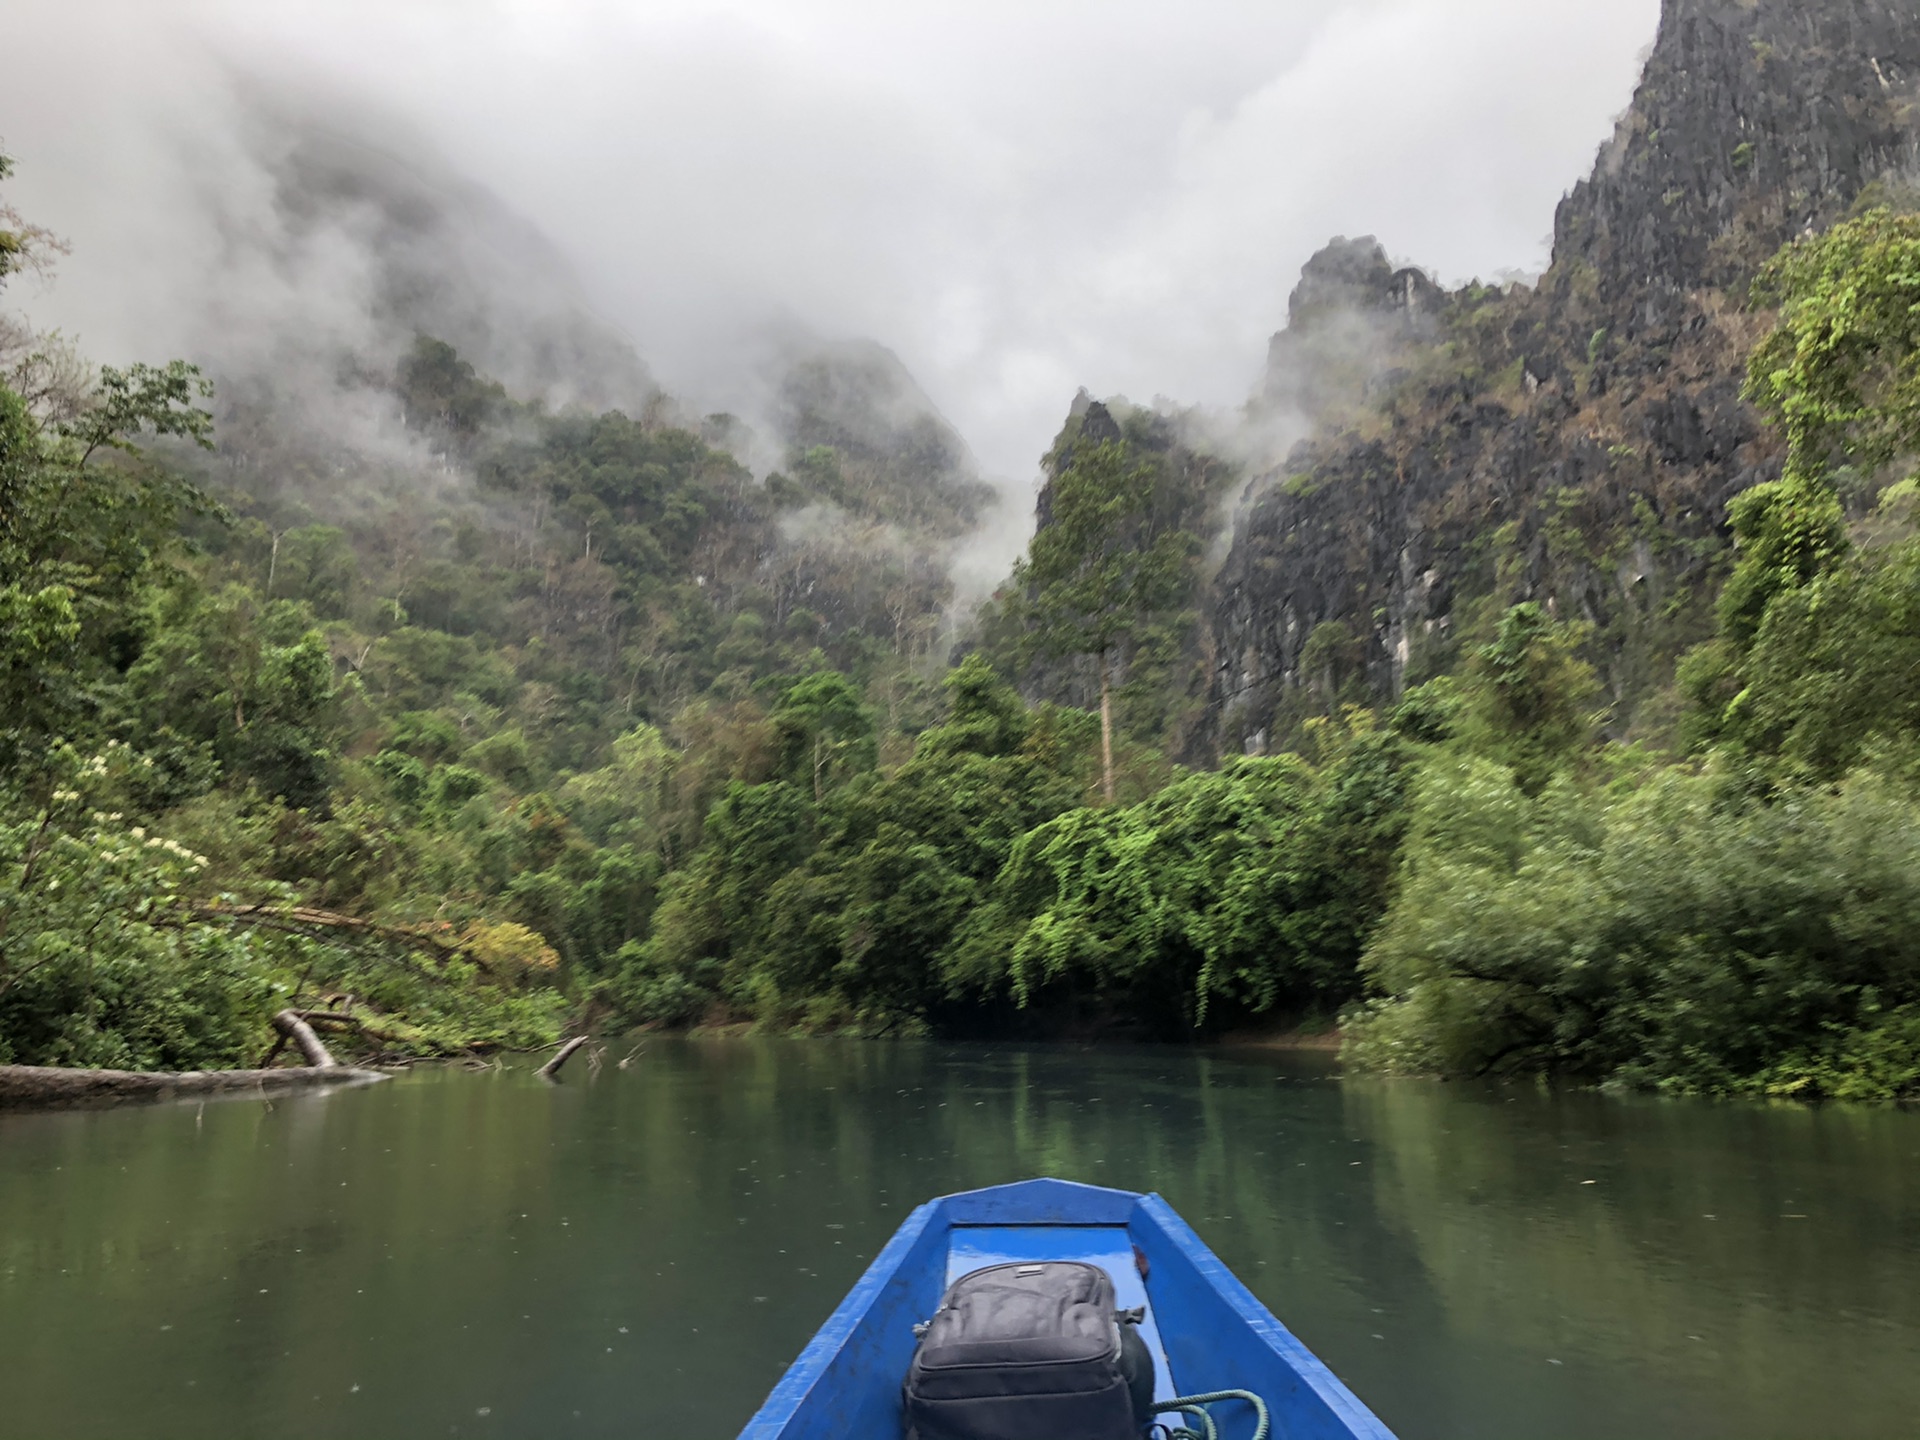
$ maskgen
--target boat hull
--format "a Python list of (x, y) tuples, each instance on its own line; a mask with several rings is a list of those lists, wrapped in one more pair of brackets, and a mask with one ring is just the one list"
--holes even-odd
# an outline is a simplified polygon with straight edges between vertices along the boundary
[[(742, 1440), (898, 1440), (903, 1433), (900, 1388), (915, 1349), (913, 1325), (932, 1314), (950, 1280), (979, 1267), (1007, 1261), (1086, 1260), (1104, 1266), (1115, 1281), (1119, 1307), (1147, 1306), (1142, 1332), (1154, 1356), (1157, 1399), (1239, 1388), (1261, 1394), (1273, 1412), (1274, 1434), (1292, 1440), (1394, 1440), (1383, 1424), (1245, 1288), (1163, 1198), (1054, 1180), (1036, 1180), (942, 1197), (916, 1208), (740, 1434)], [(1252, 1410), (1225, 1404), (1215, 1409), (1223, 1440), (1252, 1434)]]

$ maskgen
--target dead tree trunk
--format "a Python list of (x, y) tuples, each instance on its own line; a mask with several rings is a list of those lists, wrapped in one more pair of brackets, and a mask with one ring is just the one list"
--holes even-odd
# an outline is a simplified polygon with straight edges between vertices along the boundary
[(273, 1017), (273, 1027), (296, 1045), (311, 1067), (319, 1069), (337, 1068), (338, 1063), (331, 1055), (314, 1030), (296, 1011), (289, 1009), (280, 1012)]
[(1100, 703), (1102, 750), (1103, 791), (1106, 804), (1110, 807), (1114, 804), (1116, 795), (1113, 755), (1113, 735), (1110, 652), (1103, 649), (1099, 657), (1100, 671)]
[(537, 1073), (541, 1078), (554, 1079), (562, 1067), (577, 1051), (588, 1043), (588, 1036), (581, 1035), (565, 1043), (551, 1060), (541, 1067)]

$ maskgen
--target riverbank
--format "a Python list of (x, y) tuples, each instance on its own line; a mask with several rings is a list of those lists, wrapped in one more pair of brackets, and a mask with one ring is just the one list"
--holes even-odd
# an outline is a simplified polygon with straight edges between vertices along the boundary
[[(953, 1042), (957, 1037), (915, 1033), (875, 1034), (858, 1026), (785, 1029), (746, 1019), (712, 1020), (681, 1028), (647, 1023), (624, 1033), (637, 1037), (672, 1036), (696, 1040), (841, 1039)], [(1228, 1049), (1310, 1054), (1337, 1058), (1344, 1044), (1345, 1031), (1328, 1023), (1291, 1021), (1278, 1025), (1246, 1027), (1189, 1041), (1173, 1040), (1161, 1042), (1172, 1048)], [(1132, 1030), (1117, 1033), (1071, 1029), (1047, 1037), (1023, 1035), (1002, 1038), (958, 1037), (961, 1043), (988, 1044), (1014, 1048), (1050, 1043), (1099, 1046), (1103, 1044), (1130, 1045), (1144, 1043)]]
[(1344, 1032), (1336, 1027), (1299, 1026), (1283, 1030), (1264, 1030), (1252, 1029), (1228, 1032), (1210, 1043), (1215, 1046), (1225, 1048), (1312, 1054), (1338, 1057), (1344, 1042)]

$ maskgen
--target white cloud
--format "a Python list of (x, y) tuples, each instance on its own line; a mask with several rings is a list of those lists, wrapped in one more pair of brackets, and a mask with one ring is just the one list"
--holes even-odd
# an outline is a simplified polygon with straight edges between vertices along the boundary
[(1542, 265), (1555, 200), (1584, 172), (1626, 100), (1657, 20), (1658, 0), (1191, 0), (1179, 7), (1122, 0), (1099, 7), (1034, 0), (735, 0), (735, 4), (594, 0), (11, 0), (0, 62), (0, 131), (22, 163), (12, 192), (23, 209), (69, 235), (77, 251), (60, 288), (35, 304), (105, 355), (170, 353), (258, 315), (352, 325), (351, 307), (313, 309), (312, 286), (356, 287), (352, 250), (265, 262), (274, 225), (230, 74), (382, 117), (406, 149), (427, 145), (537, 221), (575, 265), (591, 302), (630, 334), (670, 388), (723, 398), (737, 337), (773, 314), (894, 347), (994, 471), (1023, 486), (1077, 386), (1231, 405), (1249, 390), (1301, 262), (1333, 233), (1377, 233), (1394, 253), (1456, 279)]

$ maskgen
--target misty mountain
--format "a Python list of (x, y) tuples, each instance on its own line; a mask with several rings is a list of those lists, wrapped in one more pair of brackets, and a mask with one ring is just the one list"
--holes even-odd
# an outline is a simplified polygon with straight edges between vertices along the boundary
[(667, 402), (629, 340), (595, 318), (565, 260), (533, 225), (475, 182), (456, 175), (417, 145), (406, 154), (371, 137), (368, 117), (304, 113), (253, 98), (244, 111), (245, 170), (204, 187), (195, 198), (222, 249), (201, 294), (183, 292), (183, 348), (217, 382), (220, 452), (210, 479), (223, 493), (262, 504), (269, 524), (374, 522), (392, 507), (467, 505), (472, 490), (444, 439), (411, 424), (396, 377), (422, 335), (447, 344), (518, 400), (542, 409), (627, 409), (638, 416)]
[(894, 353), (874, 342), (857, 340), (788, 349), (773, 366), (773, 401), (768, 421), (778, 440), (790, 451), (804, 455), (823, 446), (834, 450), (844, 487), (836, 500), (882, 521), (929, 529), (938, 534), (957, 537), (977, 523), (994, 499), (995, 490), (980, 477), (978, 466), (964, 439), (944, 417)]
[[(455, 561), (455, 534), (542, 535), (555, 553), (604, 560), (621, 524), (652, 527), (621, 564), (657, 573), (588, 585), (597, 592), (699, 582), (724, 613), (764, 592), (777, 629), (797, 609), (825, 634), (911, 631), (922, 646), (951, 600), (950, 558), (994, 500), (966, 444), (892, 352), (874, 342), (785, 333), (775, 345), (741, 353), (731, 389), (746, 398), (737, 414), (698, 415), (659, 387), (631, 341), (595, 317), (564, 257), (533, 224), (476, 183), (431, 160), (345, 133), (337, 116), (324, 123), (262, 107), (249, 137), (253, 185), (209, 190), (237, 279), (190, 352), (219, 381), (220, 456), (201, 476), (271, 531), (322, 522), (353, 536), (373, 589), (407, 590), (410, 571)], [(567, 473), (578, 447), (608, 444), (634, 466), (667, 465), (670, 480), (576, 483)], [(676, 493), (699, 512), (664, 529), (659, 506)], [(252, 193), (250, 219), (237, 213), (236, 188)]]
[(637, 413), (658, 397), (660, 390), (630, 341), (596, 318), (567, 261), (537, 228), (477, 183), (312, 124), (283, 121), (268, 128), (261, 140), (263, 168), (271, 178), (278, 229), (270, 241), (277, 263), (289, 267), (328, 248), (349, 250), (362, 284), (356, 300), (366, 307), (376, 348), (358, 360), (390, 363), (422, 333), (444, 340), (515, 395), (553, 408), (622, 409)]

